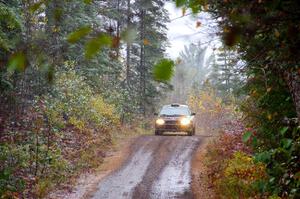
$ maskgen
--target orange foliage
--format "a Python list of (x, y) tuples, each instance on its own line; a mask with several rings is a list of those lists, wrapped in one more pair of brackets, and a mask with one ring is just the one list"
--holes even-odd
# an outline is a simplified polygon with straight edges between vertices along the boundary
[(217, 96), (214, 89), (208, 87), (206, 89), (196, 92), (192, 92), (189, 96), (188, 103), (192, 110), (197, 113), (196, 119), (198, 128), (198, 131), (202, 132), (213, 131), (219, 130), (224, 124), (230, 120), (235, 113), (235, 107), (232, 105), (227, 105), (223, 103), (221, 98)]

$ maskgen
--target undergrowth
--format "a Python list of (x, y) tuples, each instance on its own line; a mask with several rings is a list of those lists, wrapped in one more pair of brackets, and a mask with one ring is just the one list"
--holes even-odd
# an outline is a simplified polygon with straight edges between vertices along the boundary
[(80, 173), (97, 168), (101, 165), (107, 153), (113, 146), (116, 140), (130, 135), (133, 132), (142, 134), (146, 133), (147, 121), (143, 122), (136, 122), (125, 126), (121, 124), (121, 117), (116, 104), (109, 103), (102, 95), (93, 93), (89, 85), (85, 83), (84, 78), (77, 75), (70, 65), (70, 69), (55, 76), (52, 92), (36, 97), (32, 106), (28, 107), (24, 114), (18, 114), (18, 118), (8, 118), (7, 121), (21, 121), (14, 123), (6, 123), (6, 128), (0, 139), (0, 198), (43, 198), (53, 189), (63, 184), (72, 184)]

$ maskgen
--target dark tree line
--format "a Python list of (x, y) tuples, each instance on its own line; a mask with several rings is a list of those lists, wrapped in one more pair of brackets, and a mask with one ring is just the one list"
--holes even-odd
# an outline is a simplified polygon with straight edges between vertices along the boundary
[(114, 128), (118, 128), (122, 124), (134, 124), (141, 115), (148, 115), (155, 107), (156, 102), (160, 97), (160, 90), (167, 88), (166, 84), (156, 82), (153, 78), (153, 67), (163, 57), (167, 43), (166, 32), (166, 23), (169, 19), (162, 0), (149, 1), (139, 0), (114, 0), (110, 1), (98, 0), (5, 0), (0, 2), (0, 162), (0, 197), (17, 197), (34, 198), (44, 196), (55, 184), (64, 182), (69, 177), (83, 169), (93, 167), (100, 163), (103, 156), (102, 146), (111, 144), (111, 134)]
[(300, 152), (299, 137), (300, 103), (300, 73), (299, 66), (300, 62), (299, 58), (300, 26), (299, 22), (300, 16), (300, 5), (298, 1), (292, 0), (260, 0), (254, 1), (226, 0), (222, 1), (216, 0), (201, 1), (193, 0), (175, 0), (177, 6), (192, 8), (192, 12), (209, 11), (219, 24), (224, 43), (229, 47), (237, 51), (242, 64), (238, 71), (245, 77), (242, 82), (242, 90), (238, 91), (244, 96), (241, 108), (244, 112), (246, 125), (254, 129), (244, 134), (244, 140), (250, 143), (255, 152), (254, 157), (256, 161), (265, 163), (267, 166), (268, 179), (260, 181), (256, 184), (261, 192), (284, 198), (299, 198), (299, 156)]

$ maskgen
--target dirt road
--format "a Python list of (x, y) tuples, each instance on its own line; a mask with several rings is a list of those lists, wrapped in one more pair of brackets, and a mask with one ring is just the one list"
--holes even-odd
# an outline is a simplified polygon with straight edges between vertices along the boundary
[(109, 175), (100, 182), (95, 193), (92, 196), (93, 199), (116, 199), (120, 198), (125, 199), (129, 198), (140, 199), (161, 199), (174, 198), (187, 199), (194, 198), (191, 189), (191, 160), (194, 152), (201, 142), (201, 137), (177, 136), (141, 136), (135, 140), (131, 147), (129, 157), (120, 168)]

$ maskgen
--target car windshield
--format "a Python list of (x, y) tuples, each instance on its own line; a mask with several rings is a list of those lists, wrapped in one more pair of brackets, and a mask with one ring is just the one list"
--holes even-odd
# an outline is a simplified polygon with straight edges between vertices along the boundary
[(165, 107), (161, 110), (160, 115), (163, 116), (178, 116), (176, 115), (180, 116), (184, 115), (185, 116), (190, 115), (190, 112), (188, 108), (186, 107)]

